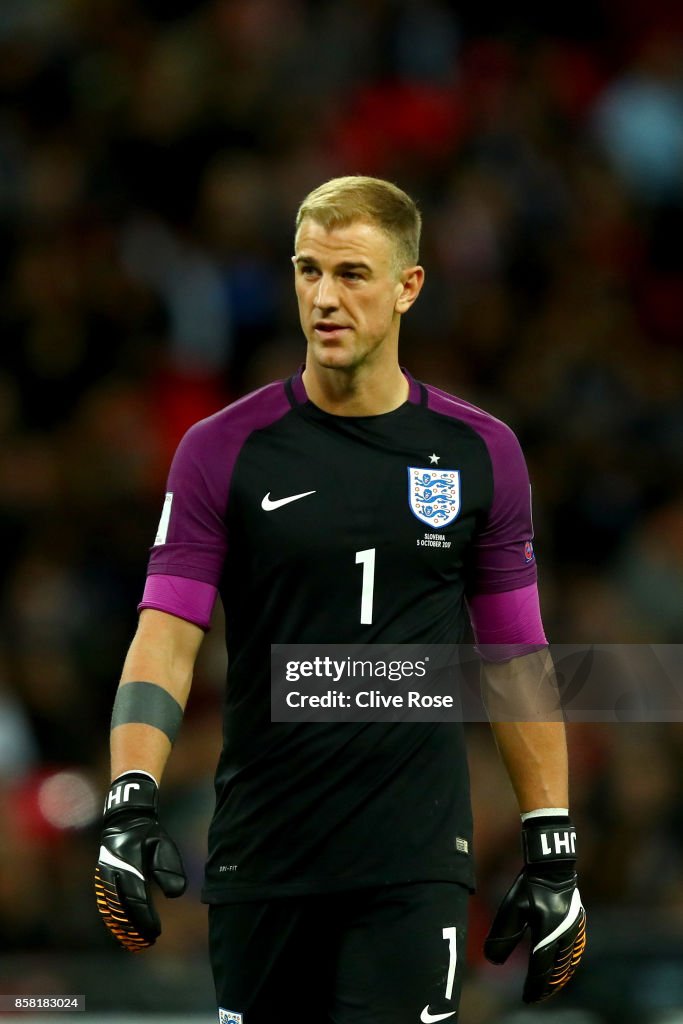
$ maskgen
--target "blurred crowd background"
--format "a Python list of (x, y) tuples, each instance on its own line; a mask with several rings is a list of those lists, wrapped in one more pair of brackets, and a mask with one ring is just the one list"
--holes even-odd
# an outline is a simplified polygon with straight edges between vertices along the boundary
[[(203, 650), (184, 729), (169, 766), (163, 794), (167, 826), (181, 841), (190, 877), (190, 895), (163, 908), (164, 936), (143, 961), (119, 952), (96, 916), (91, 889), (100, 801), (108, 783), (108, 722), (120, 666), (132, 634), (171, 455), (186, 426), (256, 386), (294, 371), (304, 355), (291, 281), (292, 222), (298, 202), (316, 184), (337, 174), (368, 173), (393, 179), (417, 199), (423, 211), (426, 287), (402, 328), (402, 362), (417, 376), (486, 408), (514, 426), (526, 452), (534, 489), (536, 541), (545, 624), (551, 640), (566, 643), (679, 643), (683, 622), (683, 9), (679, 0), (596, 0), (571, 4), (508, 5), (493, 18), (489, 5), (420, 0), (0, 0), (0, 991), (74, 991), (91, 961), (125, 982), (93, 997), (106, 1007), (211, 1008), (213, 994), (189, 970), (205, 958), (205, 912), (198, 902), (225, 665), (219, 614)], [(683, 995), (683, 730), (670, 725), (572, 725), (573, 813), (580, 830), (582, 890), (593, 926), (586, 965), (557, 1010), (534, 1021), (673, 1021)], [(487, 729), (470, 726), (479, 886), (473, 907), (470, 973), (462, 1016), (470, 1024), (528, 1020), (516, 1013), (524, 958), (496, 971), (483, 965), (479, 949), (494, 907), (519, 865), (518, 818)]]

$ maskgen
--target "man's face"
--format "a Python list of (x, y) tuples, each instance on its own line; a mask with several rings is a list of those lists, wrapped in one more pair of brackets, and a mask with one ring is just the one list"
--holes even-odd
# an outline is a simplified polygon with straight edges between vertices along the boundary
[(397, 339), (400, 315), (413, 301), (405, 299), (404, 274), (398, 277), (394, 265), (394, 247), (390, 238), (376, 225), (361, 220), (329, 231), (309, 218), (305, 218), (296, 237), (295, 281), (301, 324), (308, 343), (308, 355), (324, 368), (351, 369), (390, 349)]

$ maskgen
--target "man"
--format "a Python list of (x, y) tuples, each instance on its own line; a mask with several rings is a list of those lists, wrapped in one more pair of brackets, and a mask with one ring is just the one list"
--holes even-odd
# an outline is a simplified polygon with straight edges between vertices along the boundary
[[(305, 370), (253, 393), (190, 429), (176, 452), (143, 599), (139, 626), (125, 662), (111, 722), (112, 777), (98, 868), (98, 903), (106, 923), (126, 948), (145, 948), (161, 930), (148, 890), (152, 878), (172, 897), (185, 888), (180, 857), (156, 816), (157, 788), (187, 700), (195, 660), (218, 591), (224, 603), (230, 668), (203, 899), (210, 904), (210, 946), (220, 1020), (262, 1024), (289, 1020), (346, 1024), (429, 1024), (457, 1016), (465, 948), (467, 895), (473, 884), (469, 790), (462, 727), (459, 723), (274, 723), (270, 721), (270, 644), (275, 643), (457, 643), (462, 639), (467, 606), (479, 644), (487, 654), (486, 678), (500, 696), (510, 678), (536, 681), (546, 644), (538, 606), (527, 471), (517, 442), (510, 429), (484, 412), (412, 379), (398, 364), (399, 324), (420, 293), (425, 273), (418, 262), (420, 216), (412, 200), (396, 186), (373, 178), (351, 177), (329, 181), (306, 197), (298, 213), (293, 263), (300, 318), (307, 345)], [(584, 945), (584, 915), (576, 889), (574, 831), (568, 817), (567, 756), (562, 722), (500, 722), (492, 726), (521, 808), (526, 865), (507, 895), (487, 940), (487, 956), (502, 963), (528, 926), (533, 944), (524, 997), (533, 1002), (560, 988), (572, 973)], [(445, 501), (439, 505), (420, 492), (412, 471), (443, 470)], [(433, 534), (448, 538), (449, 546), (419, 543)]]

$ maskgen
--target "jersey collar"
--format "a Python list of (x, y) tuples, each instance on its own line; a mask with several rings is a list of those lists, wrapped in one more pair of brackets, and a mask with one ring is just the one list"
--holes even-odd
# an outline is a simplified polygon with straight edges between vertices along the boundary
[[(305, 364), (301, 364), (297, 371), (285, 382), (285, 389), (290, 402), (293, 407), (307, 404), (309, 401), (302, 378)], [(423, 387), (405, 368), (401, 367), (402, 372), (408, 381), (409, 385), (409, 392), (407, 401), (412, 404), (424, 404)]]

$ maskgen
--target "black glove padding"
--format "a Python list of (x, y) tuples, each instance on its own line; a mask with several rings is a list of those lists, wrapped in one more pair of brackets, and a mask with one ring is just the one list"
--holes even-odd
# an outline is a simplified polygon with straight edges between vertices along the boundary
[(179, 897), (186, 889), (186, 878), (180, 854), (176, 846), (160, 824), (157, 816), (158, 788), (151, 776), (141, 772), (127, 772), (112, 783), (105, 805), (101, 843), (95, 879), (97, 905), (106, 925), (122, 946), (131, 951), (141, 950), (153, 944), (161, 931), (160, 920), (152, 901), (150, 886), (152, 878), (167, 897)]
[(526, 1003), (540, 1002), (558, 992), (572, 976), (582, 956), (586, 943), (586, 916), (579, 894), (575, 869), (576, 855), (576, 836), (574, 827), (568, 818), (540, 817), (526, 821), (523, 828), (523, 844), (526, 864), (502, 901), (484, 945), (485, 957), (497, 965), (505, 962), (528, 928), (531, 946), (523, 998)]

